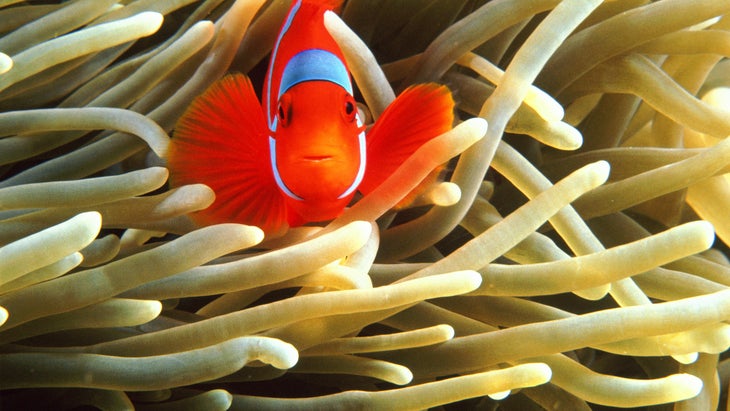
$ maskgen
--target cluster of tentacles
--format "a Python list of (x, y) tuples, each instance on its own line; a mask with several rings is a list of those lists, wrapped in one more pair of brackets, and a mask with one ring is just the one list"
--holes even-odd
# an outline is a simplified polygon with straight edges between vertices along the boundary
[[(431, 80), (449, 85), (456, 99), (459, 119), (454, 129), (425, 144), (374, 192), (357, 200), (340, 217), (326, 224), (292, 229), (282, 237), (268, 240), (257, 227), (232, 224), (197, 227), (188, 215), (211, 204), (215, 194), (203, 184), (168, 188), (165, 161), (174, 124), (191, 100), (228, 71), (246, 72), (258, 80), (289, 2), (277, 0), (80, 0), (64, 2), (0, 1), (0, 409), (74, 408), (89, 405), (102, 409), (428, 409), (590, 409), (596, 407), (672, 407), (676, 410), (710, 410), (727, 401), (730, 366), (723, 354), (730, 346), (730, 264), (725, 254), (730, 238), (730, 41), (730, 2), (723, 0), (551, 0), (347, 1), (340, 16), (327, 14), (325, 23), (346, 55), (361, 101), (375, 119), (403, 88)], [(445, 177), (424, 187), (421, 182), (436, 169)], [(401, 202), (418, 186), (421, 197)]]

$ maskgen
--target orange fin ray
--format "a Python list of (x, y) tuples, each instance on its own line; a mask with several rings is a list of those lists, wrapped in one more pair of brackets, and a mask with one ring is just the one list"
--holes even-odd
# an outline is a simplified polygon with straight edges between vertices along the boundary
[(454, 121), (454, 102), (448, 87), (433, 83), (410, 86), (388, 106), (368, 134), (367, 160), (368, 164), (364, 179), (359, 188), (360, 193), (366, 194), (372, 191), (388, 177), (410, 156), (427, 141), (451, 129)]
[(194, 219), (203, 224), (234, 222), (258, 226), (264, 230), (268, 235), (286, 229), (286, 209), (283, 198), (277, 188), (269, 162), (268, 130), (262, 109), (248, 77), (241, 74), (231, 74), (220, 79), (193, 101), (176, 125), (168, 164), (171, 171), (171, 183), (176, 186), (198, 183), (207, 184), (216, 194), (216, 200), (209, 208), (196, 213)]

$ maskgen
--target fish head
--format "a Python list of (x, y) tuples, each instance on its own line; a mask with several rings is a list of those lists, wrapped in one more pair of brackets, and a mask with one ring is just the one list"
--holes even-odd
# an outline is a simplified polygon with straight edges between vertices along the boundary
[(352, 196), (363, 177), (365, 164), (365, 133), (353, 96), (339, 85), (326, 81), (308, 81), (294, 85), (280, 96), (276, 110), (277, 124), (273, 137), (275, 148), (272, 153), (275, 172), (280, 179), (280, 186), (289, 197), (299, 200), (320, 202), (325, 201), (339, 201)]

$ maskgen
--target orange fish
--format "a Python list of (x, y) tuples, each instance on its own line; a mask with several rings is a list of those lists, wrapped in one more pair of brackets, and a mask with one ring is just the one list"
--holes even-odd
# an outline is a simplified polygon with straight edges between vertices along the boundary
[(377, 187), (407, 158), (426, 141), (452, 128), (454, 103), (448, 88), (434, 83), (409, 87), (385, 110), (368, 133), (356, 106), (349, 71), (341, 51), (324, 26), (324, 11), (340, 8), (342, 0), (294, 0), (273, 48), (262, 94), (262, 103), (260, 107), (250, 80), (243, 74), (227, 75), (195, 99), (177, 123), (168, 162), (173, 186), (203, 182), (214, 190), (217, 198), (211, 207), (195, 214), (194, 219), (201, 224), (235, 222), (259, 226), (268, 234), (282, 233), (287, 227), (333, 219), (340, 214), (358, 191), (365, 195)]

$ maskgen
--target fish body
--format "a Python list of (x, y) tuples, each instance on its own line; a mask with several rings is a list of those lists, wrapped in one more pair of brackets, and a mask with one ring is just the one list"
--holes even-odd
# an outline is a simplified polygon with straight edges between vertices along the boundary
[(300, 220), (320, 221), (335, 218), (350, 201), (363, 178), (367, 161), (365, 129), (358, 113), (348, 69), (342, 52), (324, 27), (323, 16), (326, 10), (338, 8), (340, 2), (318, 2), (295, 0), (291, 7), (274, 45), (262, 95), (263, 105), (270, 133), (269, 140), (271, 166), (278, 187), (284, 195), (288, 209), (295, 212), (289, 215), (289, 223), (296, 224)]
[(434, 84), (417, 85), (406, 90), (386, 109), (368, 134), (356, 106), (349, 71), (341, 51), (324, 26), (324, 11), (340, 8), (341, 1), (294, 0), (274, 45), (262, 92), (261, 106), (249, 79), (243, 74), (227, 75), (194, 100), (177, 124), (168, 161), (173, 185), (203, 183), (215, 190), (216, 199), (213, 205), (193, 216), (201, 224), (236, 222), (259, 226), (268, 234), (281, 233), (288, 226), (296, 226), (308, 222), (325, 221), (337, 217), (352, 199), (357, 191), (366, 194), (374, 189), (423, 143), (451, 128), (453, 120), (453, 101), (447, 88)]

